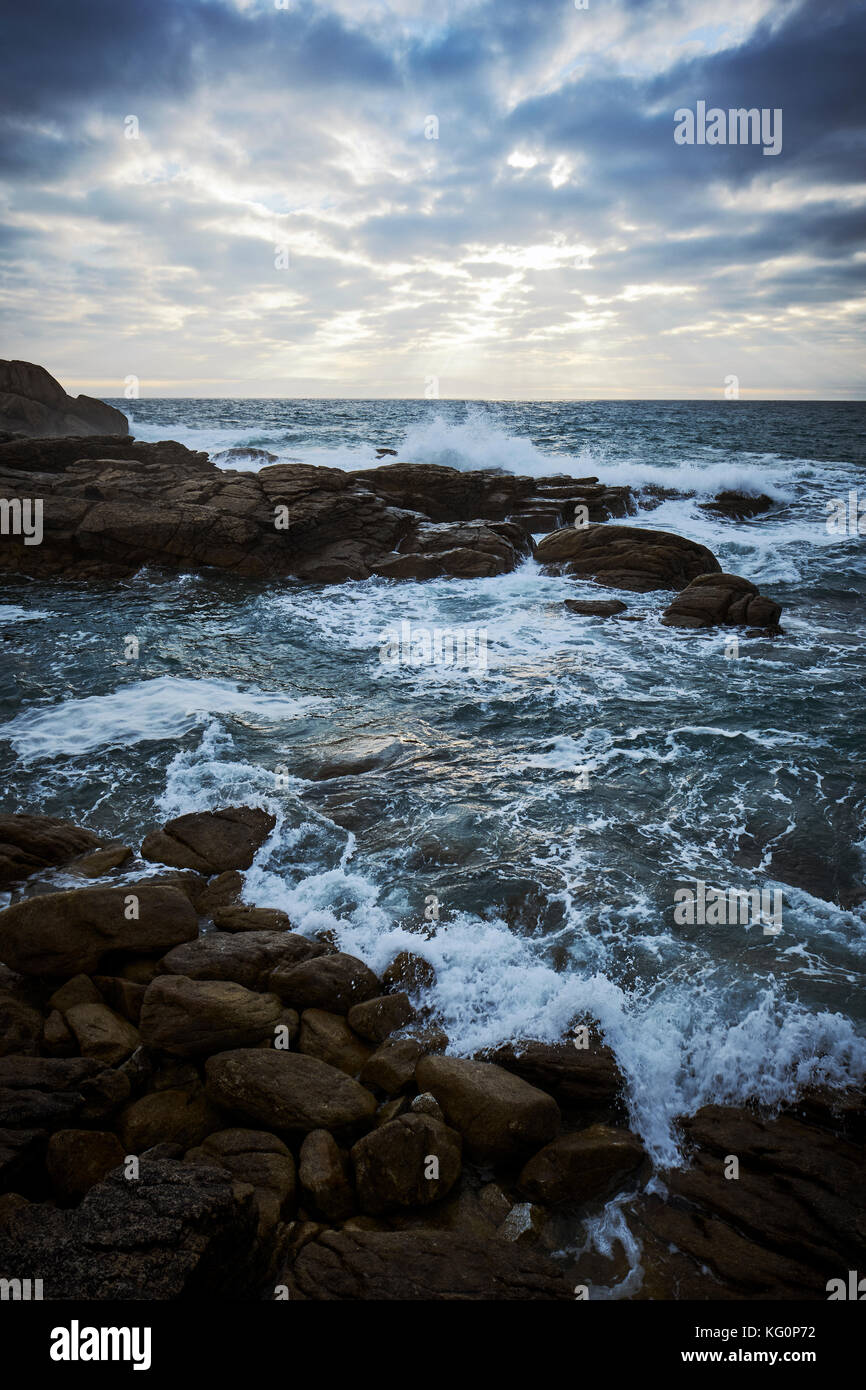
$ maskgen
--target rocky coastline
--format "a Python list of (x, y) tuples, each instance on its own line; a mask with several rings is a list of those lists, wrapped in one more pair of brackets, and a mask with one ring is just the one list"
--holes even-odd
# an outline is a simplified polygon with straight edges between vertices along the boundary
[[(659, 1172), (630, 1128), (624, 1080), (593, 1019), (578, 1019), (561, 1043), (521, 1040), (474, 1058), (448, 1056), (448, 1038), (429, 1000), (436, 973), (424, 956), (424, 932), (378, 976), (328, 937), (306, 937), (274, 906), (241, 902), (244, 874), (274, 823), (266, 812), (243, 806), (183, 816), (150, 833), (138, 849), (46, 816), (0, 816), (0, 885), (12, 898), (0, 916), (0, 1261), (6, 1278), (42, 1277), (48, 1299), (560, 1300), (618, 1295), (639, 1299), (826, 1299), (827, 1283), (855, 1266), (866, 1214), (862, 1180), (866, 1119), (862, 1095), (810, 1091), (780, 1110), (710, 1106), (678, 1122), (687, 1162)], [(617, 1194), (629, 1236), (602, 1253), (586, 1238), (586, 1224)]]

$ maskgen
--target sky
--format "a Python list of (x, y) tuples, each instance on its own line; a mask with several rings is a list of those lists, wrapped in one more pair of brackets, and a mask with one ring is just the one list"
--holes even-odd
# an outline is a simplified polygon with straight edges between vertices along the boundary
[[(26, 0), (0, 3), (0, 356), (41, 363), (71, 391), (116, 397), (137, 386), (142, 396), (426, 397), (524, 399), (770, 397), (864, 398), (866, 358), (863, 348), (866, 205), (866, 4), (859, 0), (585, 0), (334, 0)], [(766, 156), (762, 144), (677, 144), (675, 112), (707, 108), (781, 111), (781, 151)]]

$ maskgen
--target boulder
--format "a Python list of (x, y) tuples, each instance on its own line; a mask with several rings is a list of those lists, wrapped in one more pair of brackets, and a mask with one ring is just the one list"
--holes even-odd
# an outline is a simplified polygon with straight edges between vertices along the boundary
[(425, 1114), (405, 1114), (373, 1131), (356, 1142), (351, 1151), (357, 1194), (362, 1211), (375, 1215), (396, 1208), (425, 1206), (446, 1196), (460, 1176), (462, 1146), (460, 1135), (437, 1120)]
[(147, 836), (141, 847), (142, 858), (210, 875), (232, 870), (245, 870), (251, 867), (255, 854), (275, 826), (275, 816), (256, 808), (241, 806), (225, 808), (215, 812), (194, 812), (169, 821), (162, 829)]
[(116, 887), (93, 887), (43, 895), (22, 900), (0, 912), (0, 960), (24, 975), (70, 976), (94, 972), (108, 952), (161, 952), (197, 936), (197, 916), (187, 897), (175, 886), (144, 881)]
[(129, 1097), (130, 1081), (119, 1071), (107, 1068), (95, 1059), (75, 1057), (8, 1056), (0, 1059), (0, 1127), (53, 1129), (68, 1127), (74, 1121), (88, 1122), (102, 1120), (118, 1109)]
[(388, 1039), (379, 1046), (365, 1062), (359, 1075), (363, 1085), (371, 1086), (389, 1096), (395, 1096), (410, 1087), (414, 1081), (416, 1065), (422, 1051), (420, 1044), (415, 1039)]
[(416, 1067), (416, 1079), (420, 1090), (431, 1092), (443, 1110), (447, 1123), (462, 1135), (472, 1156), (481, 1161), (506, 1161), (521, 1158), (554, 1138), (559, 1129), (560, 1111), (554, 1099), (500, 1067), (489, 1063), (450, 1057), (423, 1057)]
[(773, 628), (777, 626), (782, 610), (780, 605), (759, 594), (756, 586), (741, 577), (719, 573), (698, 576), (678, 595), (662, 615), (661, 622), (666, 626), (693, 628), (706, 628), (719, 625)]
[(57, 1010), (64, 1015), (75, 1006), (83, 1004), (100, 1004), (104, 1002), (102, 995), (89, 975), (81, 973), (67, 980), (56, 990), (51, 995), (48, 1001), (49, 1007)]
[(266, 1275), (272, 1255), (257, 1239), (258, 1213), (252, 1190), (237, 1190), (233, 1176), (214, 1167), (163, 1161), (142, 1161), (139, 1179), (130, 1182), (116, 1170), (87, 1193), (79, 1207), (63, 1211), (43, 1204), (32, 1204), (15, 1212), (0, 1230), (0, 1265), (6, 1278), (26, 1278), (39, 1270), (46, 1300), (114, 1302), (132, 1300), (245, 1299)]
[(58, 1131), (50, 1137), (46, 1154), (46, 1169), (57, 1197), (64, 1202), (75, 1202), (109, 1173), (124, 1162), (124, 1150), (115, 1134), (105, 1131), (66, 1129)]
[(614, 1195), (632, 1179), (645, 1159), (643, 1146), (631, 1132), (598, 1124), (557, 1138), (530, 1159), (521, 1172), (519, 1182), (520, 1190), (534, 1201), (549, 1205), (569, 1202), (580, 1203), (604, 1200)]
[(239, 1049), (212, 1056), (206, 1063), (207, 1093), (211, 1100), (227, 1112), (239, 1115), (264, 1127), (291, 1134), (304, 1134), (321, 1127), (337, 1134), (350, 1132), (372, 1119), (377, 1103), (371, 1093), (337, 1069), (315, 1058), (292, 1052), (260, 1049)]
[(589, 1032), (590, 1047), (583, 1049), (567, 1043), (550, 1044), (531, 1041), (509, 1043), (484, 1053), (483, 1057), (555, 1097), (562, 1108), (579, 1109), (585, 1114), (589, 1112), (607, 1113), (616, 1107), (623, 1092), (625, 1083), (612, 1051), (602, 1043), (594, 1032)]
[(34, 1187), (39, 1188), (48, 1137), (47, 1131), (40, 1129), (27, 1130), (2, 1128), (0, 1132), (0, 1194), (28, 1192)]
[(115, 1066), (133, 1053), (140, 1044), (139, 1031), (129, 1022), (111, 1010), (105, 1003), (78, 1003), (66, 1012), (65, 1023), (76, 1039), (82, 1056), (95, 1058), (109, 1066)]
[(537, 547), (537, 558), (546, 573), (588, 577), (608, 586), (638, 592), (660, 589), (680, 589), (700, 575), (722, 572), (719, 563), (706, 547), (672, 533), (614, 524), (595, 525), (579, 528), (561, 528), (543, 539)]
[(259, 1228), (262, 1233), (289, 1216), (294, 1207), (296, 1187), (295, 1163), (291, 1153), (284, 1143), (275, 1136), (263, 1131), (238, 1128), (218, 1130), (209, 1135), (199, 1147), (189, 1150), (184, 1157), (187, 1163), (213, 1163), (231, 1173), (236, 1181), (252, 1186), (259, 1215)]
[(301, 962), (323, 955), (327, 948), (292, 932), (256, 931), (230, 934), (216, 931), (207, 933), (168, 952), (160, 963), (160, 971), (193, 979), (231, 981), (252, 990), (267, 991), (271, 974), (281, 965), (289, 969)]
[(274, 1037), (274, 1029), (281, 1018), (282, 1004), (276, 995), (257, 993), (231, 981), (191, 979), (180, 975), (158, 976), (147, 988), (142, 1005), (140, 1027), (142, 1040), (147, 1047), (185, 1058), (203, 1057), (232, 1048), (250, 1046)]
[(346, 1229), (316, 1233), (296, 1251), (292, 1264), (280, 1280), (288, 1285), (291, 1300), (386, 1301), (427, 1301), (574, 1300), (569, 1283), (553, 1263), (532, 1250), (483, 1237), (447, 1231), (390, 1231)]
[(75, 861), (72, 867), (76, 873), (88, 878), (94, 879), (104, 876), (125, 863), (131, 856), (133, 852), (130, 847), (123, 845), (115, 845), (98, 850)]
[(370, 1056), (373, 1049), (354, 1032), (343, 1016), (318, 1009), (307, 1009), (301, 1015), (298, 1049), (301, 1053), (321, 1060), (353, 1077), (357, 1076)]
[(351, 1180), (348, 1155), (337, 1144), (334, 1138), (327, 1130), (319, 1129), (306, 1134), (300, 1149), (298, 1175), (304, 1204), (310, 1206), (327, 1221), (341, 1221), (352, 1215), (356, 1208), (356, 1200)]
[(241, 904), (213, 908), (213, 919), (215, 926), (221, 930), (233, 932), (260, 931), (291, 931), (292, 925), (287, 914), (277, 909), (258, 908)]
[(82, 394), (75, 397), (68, 395), (53, 376), (42, 366), (18, 360), (0, 360), (0, 426), (3, 430), (41, 438), (47, 437), (114, 434), (128, 437), (129, 422), (123, 413), (99, 400)]
[(703, 510), (732, 519), (741, 520), (763, 513), (771, 509), (775, 504), (772, 498), (763, 493), (755, 495), (740, 493), (734, 490), (726, 490), (721, 492), (710, 502), (700, 504)]
[(291, 1006), (301, 1011), (314, 1008), (345, 1015), (353, 1005), (377, 997), (381, 992), (381, 984), (378, 978), (361, 960), (341, 952), (323, 955), (294, 966), (279, 965), (270, 976), (269, 987)]
[(0, 819), (0, 886), (21, 880), (39, 870), (65, 863), (82, 853), (99, 845), (99, 838), (92, 832), (57, 818), (22, 814), (1, 814)]
[(10, 974), (9, 983), (0, 984), (0, 1057), (15, 1053), (35, 1055), (39, 1052), (39, 1044), (43, 1031), (43, 1013), (29, 994), (28, 986), (32, 983), (19, 980)]
[(383, 973), (382, 982), (388, 990), (406, 991), (415, 994), (436, 985), (436, 969), (423, 957), (407, 951), (402, 951), (392, 960)]
[(415, 1018), (415, 1010), (405, 993), (395, 993), (370, 999), (355, 1005), (349, 1010), (348, 1021), (351, 1028), (362, 1037), (374, 1043), (382, 1042), (393, 1033)]
[(127, 1153), (140, 1155), (160, 1144), (166, 1143), (178, 1145), (183, 1151), (202, 1143), (208, 1135), (226, 1126), (221, 1113), (208, 1100), (200, 1086), (191, 1089), (171, 1088), (153, 1091), (134, 1101), (124, 1109), (119, 1118), (119, 1132)]

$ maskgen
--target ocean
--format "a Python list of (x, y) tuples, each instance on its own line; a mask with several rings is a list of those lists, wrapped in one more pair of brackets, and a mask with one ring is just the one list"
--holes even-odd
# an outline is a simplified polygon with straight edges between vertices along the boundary
[[(864, 761), (866, 537), (856, 532), (858, 497), (866, 508), (866, 405), (852, 402), (516, 402), (117, 399), (139, 440), (174, 439), (213, 455), (229, 448), (267, 449), (279, 459), (353, 470), (374, 466), (379, 446), (405, 460), (539, 476), (561, 473), (632, 486), (640, 508), (627, 524), (674, 531), (711, 547), (725, 571), (745, 576), (783, 606), (783, 636), (744, 636), (732, 655), (730, 630), (695, 633), (659, 626), (666, 593), (620, 594), (570, 579), (545, 577), (534, 560), (499, 578), (397, 582), (378, 579), (327, 586), (145, 571), (128, 581), (98, 584), (6, 579), (1, 604), (0, 757), (7, 809), (59, 815), (135, 844), (169, 816), (243, 802), (269, 808), (278, 823), (246, 877), (246, 901), (285, 909), (301, 932), (332, 930), (341, 946), (380, 971), (399, 949), (420, 949), (438, 970), (433, 997), (455, 1054), (524, 1038), (560, 1040), (579, 1019), (596, 1018), (627, 1079), (630, 1120), (660, 1164), (680, 1160), (673, 1118), (706, 1104), (757, 1096), (772, 1105), (811, 1081), (841, 1086), (866, 1074)], [(759, 924), (681, 924), (674, 919), (674, 890), (700, 881), (717, 889), (781, 892), (782, 932), (766, 935)], [(484, 664), (382, 662), (383, 633), (469, 629), (486, 634)], [(382, 756), (372, 769), (323, 780), (308, 774), (322, 748), (373, 739)], [(700, 508), (723, 488), (769, 495), (775, 506), (750, 520), (732, 521)], [(644, 622), (581, 619), (563, 607), (565, 597), (621, 597)], [(855, 526), (827, 528), (842, 502)], [(256, 469), (262, 461), (249, 456), (228, 466)]]

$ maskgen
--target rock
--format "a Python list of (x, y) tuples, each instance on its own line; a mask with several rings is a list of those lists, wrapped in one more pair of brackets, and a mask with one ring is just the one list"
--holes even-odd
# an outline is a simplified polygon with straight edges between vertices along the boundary
[(63, 1202), (76, 1202), (91, 1188), (103, 1180), (106, 1174), (123, 1163), (125, 1155), (118, 1138), (110, 1132), (87, 1130), (66, 1129), (57, 1131), (49, 1140), (46, 1156), (46, 1169), (57, 1197)]
[(129, 859), (133, 852), (130, 847), (123, 845), (117, 845), (98, 850), (76, 861), (73, 866), (75, 872), (89, 878), (98, 878), (121, 866)]
[(124, 1109), (119, 1120), (120, 1135), (127, 1152), (140, 1156), (148, 1150), (162, 1143), (175, 1144), (186, 1150), (202, 1143), (208, 1135), (225, 1127), (225, 1121), (200, 1088), (194, 1091), (183, 1089), (168, 1089), (151, 1092), (134, 1101)]
[(443, 1231), (342, 1230), (322, 1232), (302, 1246), (281, 1282), (287, 1283), (292, 1300), (389, 1301), (428, 1301), (573, 1300), (573, 1292), (554, 1264), (533, 1251), (493, 1240)]
[(341, 1015), (317, 1009), (307, 1009), (301, 1014), (298, 1050), (304, 1054), (321, 1060), (353, 1077), (357, 1076), (370, 1056), (373, 1048), (358, 1037)]
[(513, 1160), (525, 1156), (553, 1138), (559, 1129), (560, 1113), (555, 1100), (502, 1068), (489, 1063), (450, 1057), (424, 1057), (416, 1066), (416, 1077), (419, 1088), (432, 1093), (443, 1110), (447, 1123), (462, 1134), (471, 1155), (481, 1161)]
[(10, 1192), (0, 1195), (0, 1226), (9, 1220), (14, 1213), (30, 1205), (29, 1200), (18, 1193)]
[(81, 1004), (102, 1004), (104, 1000), (98, 988), (93, 982), (90, 976), (82, 973), (74, 976), (53, 992), (48, 1001), (49, 1007), (58, 1011), (64, 1015), (72, 1008)]
[(324, 955), (326, 948), (295, 933), (266, 931), (255, 931), (231, 934), (217, 931), (198, 937), (170, 951), (159, 964), (163, 972), (201, 980), (228, 980), (252, 990), (267, 991), (271, 974), (281, 965), (289, 969), (301, 962)]
[(69, 1126), (72, 1121), (90, 1122), (105, 1119), (127, 1100), (130, 1088), (128, 1079), (119, 1071), (107, 1068), (92, 1058), (48, 1058), (25, 1056), (8, 1056), (0, 1060), (0, 1126), (54, 1129)]
[(276, 995), (257, 993), (231, 981), (190, 979), (184, 976), (165, 975), (156, 978), (148, 987), (143, 1001), (141, 1017), (141, 1038), (146, 1046), (175, 1056), (187, 1058), (203, 1057), (237, 1047), (252, 1046), (267, 1039), (273, 1041), (275, 1027), (280, 1020), (282, 1005)]
[[(674, 1279), (696, 1285), (698, 1297), (747, 1297), (761, 1299), (827, 1299), (826, 1282), (856, 1268), (866, 1226), (866, 1196), (862, 1179), (863, 1146), (789, 1113), (768, 1119), (748, 1109), (707, 1106), (683, 1122), (690, 1166), (664, 1173), (667, 1200), (645, 1194), (635, 1205), (633, 1227), (642, 1239), (651, 1238), (645, 1263), (649, 1296), (664, 1294)], [(725, 1175), (730, 1155), (738, 1159), (739, 1178), (729, 1181)], [(668, 1246), (676, 1245), (682, 1268), (667, 1259)]]
[(414, 1083), (415, 1068), (422, 1051), (419, 1043), (413, 1039), (388, 1039), (378, 1047), (365, 1062), (359, 1075), (363, 1085), (371, 1086), (389, 1096), (394, 1096), (410, 1087)]
[(626, 611), (627, 605), (619, 600), (579, 600), (565, 599), (564, 606), (572, 612), (585, 616), (607, 617), (620, 614)]
[(519, 1184), (521, 1190), (534, 1201), (550, 1205), (567, 1202), (581, 1203), (602, 1200), (614, 1195), (633, 1178), (645, 1159), (644, 1150), (639, 1140), (627, 1130), (617, 1130), (601, 1124), (559, 1137), (531, 1158), (520, 1173)]
[(382, 982), (388, 990), (404, 990), (410, 993), (416, 993), (434, 987), (437, 978), (435, 969), (425, 958), (413, 953), (403, 951), (398, 954), (387, 967), (382, 976)]
[(382, 1042), (393, 1033), (415, 1018), (415, 1010), (405, 993), (394, 993), (389, 995), (377, 997), (355, 1005), (349, 1010), (348, 1021), (351, 1028), (362, 1037), (374, 1043)]
[(68, 1027), (62, 1014), (57, 1010), (53, 1010), (45, 1021), (42, 1038), (44, 1053), (49, 1056), (71, 1056), (78, 1051), (75, 1038)]
[(125, 414), (99, 400), (83, 395), (70, 397), (44, 367), (17, 360), (0, 360), (0, 425), (4, 429), (39, 438), (70, 436), (115, 434), (128, 437), (129, 423)]
[(139, 1179), (129, 1182), (117, 1170), (88, 1192), (78, 1208), (62, 1211), (36, 1203), (16, 1212), (0, 1231), (0, 1265), (6, 1278), (29, 1277), (36, 1268), (43, 1278), (45, 1299), (100, 1301), (248, 1298), (265, 1275), (272, 1256), (257, 1240), (258, 1214), (252, 1190), (246, 1187), (240, 1196), (231, 1175), (213, 1167), (156, 1161), (142, 1163)]
[(551, 1044), (529, 1041), (507, 1044), (483, 1054), (485, 1059), (513, 1073), (532, 1085), (554, 1096), (561, 1107), (568, 1109), (577, 1108), (585, 1115), (589, 1113), (609, 1113), (617, 1107), (625, 1083), (612, 1052), (591, 1030), (587, 1037), (591, 1045), (586, 1049), (563, 1043)]
[(28, 982), (20, 981), (10, 975), (10, 984), (0, 986), (0, 1057), (17, 1053), (36, 1055), (39, 1050), (39, 1044), (43, 1031), (43, 1016), (40, 1008), (36, 1007), (28, 996)]
[(318, 1129), (307, 1134), (301, 1146), (299, 1158), (299, 1181), (304, 1202), (318, 1212), (327, 1221), (343, 1221), (356, 1211), (355, 1195), (351, 1181), (348, 1155), (340, 1148), (328, 1130)]
[(374, 735), (360, 737), (331, 739), (296, 746), (297, 760), (293, 764), (294, 774), (308, 781), (323, 781), (358, 776), (367, 772), (383, 770), (406, 758), (407, 754), (417, 751), (418, 745), (404, 738)]
[(231, 870), (244, 870), (251, 867), (255, 854), (267, 838), (276, 823), (276, 817), (256, 808), (241, 806), (226, 808), (216, 812), (194, 812), (169, 821), (162, 830), (148, 835), (142, 845), (141, 852), (145, 859), (207, 874), (215, 874)]
[(409, 1107), (412, 1113), (423, 1114), (444, 1122), (444, 1115), (441, 1108), (431, 1092), (419, 1092), (412, 1100)]
[(109, 1007), (138, 1027), (140, 1020), (142, 1006), (147, 986), (118, 976), (94, 976), (94, 982), (100, 994)]
[(139, 1045), (140, 1041), (138, 1030), (129, 1022), (115, 1013), (105, 1003), (80, 1003), (67, 1011), (65, 1018), (67, 1026), (76, 1038), (82, 1056), (95, 1058), (110, 1066), (114, 1066), (132, 1054)]
[(579, 504), (594, 521), (628, 513), (631, 503), (628, 489), (607, 488), (593, 480), (518, 478), (510, 474), (399, 464), (355, 472), (297, 464), (275, 464), (250, 473), (221, 468), (206, 457), (172, 441), (151, 444), (110, 435), (57, 440), (16, 438), (0, 443), (0, 474), (4, 494), (10, 502), (38, 495), (44, 502), (44, 540), (38, 547), (11, 536), (0, 551), (0, 567), (25, 574), (106, 580), (133, 574), (145, 564), (195, 572), (212, 565), (242, 576), (269, 580), (290, 574), (311, 583), (339, 583), (380, 573), (395, 578), (494, 575), (514, 568), (534, 550), (530, 531), (571, 520)]
[(207, 1092), (211, 1100), (228, 1112), (240, 1115), (265, 1127), (291, 1134), (305, 1134), (319, 1127), (337, 1133), (349, 1132), (373, 1117), (377, 1103), (372, 1094), (342, 1072), (317, 1059), (297, 1053), (259, 1049), (238, 1049), (209, 1058), (206, 1064)]
[(380, 981), (361, 960), (340, 952), (305, 961), (295, 966), (278, 966), (270, 976), (269, 987), (287, 1003), (301, 1011), (314, 1008), (345, 1015), (353, 1005), (378, 996), (381, 991)]
[(292, 925), (287, 914), (277, 909), (262, 909), (239, 904), (213, 909), (213, 919), (215, 926), (221, 930), (233, 932), (258, 931), (291, 931)]
[(34, 1184), (38, 1187), (48, 1136), (47, 1131), (40, 1129), (24, 1130), (2, 1128), (0, 1132), (0, 1193), (30, 1191)]
[(253, 1189), (259, 1216), (260, 1233), (275, 1226), (280, 1221), (290, 1216), (295, 1204), (296, 1176), (294, 1159), (285, 1144), (274, 1135), (262, 1131), (238, 1128), (219, 1130), (209, 1135), (200, 1147), (189, 1150), (185, 1156), (185, 1162), (214, 1163), (230, 1172), (236, 1180), (250, 1185)]
[(537, 549), (537, 558), (546, 573), (591, 577), (608, 586), (638, 592), (670, 588), (680, 589), (700, 575), (722, 572), (719, 563), (707, 548), (675, 534), (636, 527), (607, 524), (557, 530), (540, 542)]
[(740, 493), (732, 489), (718, 493), (713, 501), (701, 504), (701, 509), (736, 520), (740, 520), (769, 511), (775, 504), (772, 498), (764, 494), (753, 495)]
[(204, 915), (212, 915), (221, 908), (239, 905), (238, 900), (244, 885), (243, 875), (235, 869), (220, 874), (209, 880), (197, 899), (196, 906), (199, 912)]
[(100, 839), (92, 832), (57, 818), (20, 814), (1, 814), (0, 819), (0, 886), (21, 880), (38, 870), (65, 863), (87, 850), (98, 846)]
[[(172, 885), (142, 882), (117, 887), (85, 888), (24, 899), (0, 912), (0, 958), (15, 971), (28, 975), (66, 976), (95, 972), (104, 956), (111, 952), (164, 951), (197, 935), (197, 915), (185, 895)], [(138, 916), (131, 919), (126, 915), (137, 903)]]
[(776, 626), (781, 615), (781, 606), (760, 595), (754, 585), (740, 577), (721, 573), (698, 576), (680, 593), (662, 615), (661, 621), (664, 626), (695, 628), (705, 628), (718, 625), (758, 625), (772, 628)]
[(410, 1113), (376, 1129), (358, 1141), (350, 1151), (361, 1210), (375, 1216), (393, 1208), (425, 1206), (447, 1195), (460, 1176), (462, 1144), (459, 1134), (428, 1115)]
[[(407, 1096), (403, 1095), (385, 1101), (378, 1109), (375, 1117), (374, 1126), (377, 1128), (393, 1121), (409, 1111), (409, 1102)], [(439, 1118), (444, 1120), (440, 1113)]]

